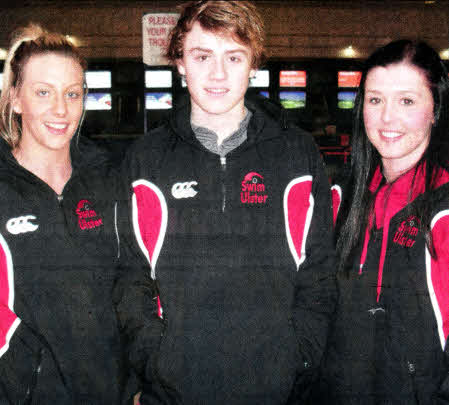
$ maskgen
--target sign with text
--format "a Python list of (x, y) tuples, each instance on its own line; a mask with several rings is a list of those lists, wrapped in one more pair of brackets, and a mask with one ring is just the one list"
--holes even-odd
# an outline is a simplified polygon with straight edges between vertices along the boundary
[(142, 16), (143, 50), (143, 62), (148, 65), (154, 66), (157, 65), (167, 65), (168, 61), (164, 56), (168, 43), (168, 35), (170, 31), (176, 24), (180, 14), (174, 13), (148, 13)]
[(279, 74), (279, 87), (306, 87), (306, 71), (283, 70)]
[(363, 74), (359, 71), (339, 71), (338, 74), (338, 87), (358, 87), (361, 79), (361, 74)]

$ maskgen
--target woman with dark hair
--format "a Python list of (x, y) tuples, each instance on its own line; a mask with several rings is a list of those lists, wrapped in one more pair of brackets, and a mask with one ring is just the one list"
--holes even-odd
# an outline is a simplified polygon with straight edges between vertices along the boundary
[(437, 53), (425, 43), (400, 39), (380, 48), (367, 60), (356, 101), (353, 130), (351, 170), (337, 221), (337, 250), (340, 254), (339, 271), (340, 297), (323, 372), (322, 387), (323, 403), (366, 404), (422, 404), (449, 403), (449, 370), (445, 354), (446, 342), (449, 331), (449, 94), (448, 73)]
[(106, 160), (92, 147), (77, 138), (84, 111), (86, 61), (64, 35), (45, 31), (34, 24), (16, 33), (5, 64), (4, 81), (0, 104), (0, 404), (116, 404), (121, 402), (127, 370), (122, 360), (121, 341), (113, 304), (112, 291), (117, 274), (116, 268), (119, 246), (116, 231), (116, 205), (106, 182)]

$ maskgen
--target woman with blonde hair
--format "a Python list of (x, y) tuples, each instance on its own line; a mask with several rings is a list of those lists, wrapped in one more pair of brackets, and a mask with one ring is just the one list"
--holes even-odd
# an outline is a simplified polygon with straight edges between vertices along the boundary
[(114, 404), (122, 401), (126, 369), (122, 363), (122, 353), (111, 293), (116, 277), (116, 263), (119, 250), (115, 215), (117, 207), (105, 183), (106, 160), (90, 145), (86, 146), (76, 138), (84, 112), (86, 62), (74, 45), (61, 34), (47, 32), (38, 26), (32, 25), (16, 33), (5, 64), (3, 89), (0, 103), (0, 403), (21, 404)]

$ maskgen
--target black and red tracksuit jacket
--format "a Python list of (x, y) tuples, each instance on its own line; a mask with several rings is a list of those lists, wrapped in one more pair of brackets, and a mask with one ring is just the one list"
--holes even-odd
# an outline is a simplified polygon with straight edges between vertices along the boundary
[[(119, 311), (130, 345), (129, 354), (143, 380), (142, 404), (273, 404), (300, 403), (320, 362), (326, 341), (329, 320), (336, 299), (335, 268), (332, 235), (332, 218), (329, 187), (317, 149), (310, 136), (298, 129), (282, 128), (278, 121), (249, 101), (246, 105), (253, 113), (247, 132), (247, 140), (224, 158), (210, 152), (199, 143), (191, 129), (189, 103), (176, 111), (169, 123), (151, 132), (133, 146), (126, 157), (124, 169), (132, 189), (132, 215), (136, 241), (151, 266), (146, 272), (158, 282), (161, 308), (147, 311), (146, 320), (128, 310), (134, 304), (125, 302)], [(140, 287), (134, 280), (130, 289)], [(157, 310), (163, 318), (155, 316)]]
[[(390, 185), (385, 183), (378, 167), (370, 184), (370, 191), (376, 194), (374, 212), (349, 270), (349, 277), (339, 276), (340, 297), (323, 368), (322, 403), (347, 404), (449, 404), (449, 372), (447, 340), (449, 332), (449, 173), (441, 169), (436, 190), (425, 191), (423, 170), (413, 168)], [(431, 198), (433, 206), (431, 232), (436, 255), (432, 257), (426, 245), (424, 236), (412, 208), (418, 211), (423, 198)], [(335, 209), (339, 206), (338, 187), (333, 187)]]
[(121, 402), (126, 376), (119, 332), (112, 300), (112, 289), (116, 280), (118, 247), (115, 216), (116, 206), (105, 176), (105, 161), (88, 145), (73, 146), (72, 155), (73, 173), (60, 198), (49, 186), (17, 163), (5, 142), (1, 139), (0, 144), (0, 404), (117, 404)]

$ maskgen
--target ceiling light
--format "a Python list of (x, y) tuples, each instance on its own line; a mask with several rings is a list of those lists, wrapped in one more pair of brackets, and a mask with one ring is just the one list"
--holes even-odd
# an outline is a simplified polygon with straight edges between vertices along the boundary
[(352, 46), (352, 45), (349, 46), (343, 49), (342, 54), (345, 57), (354, 57), (356, 53)]

